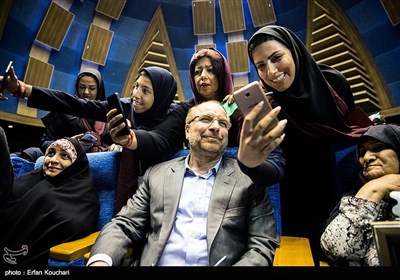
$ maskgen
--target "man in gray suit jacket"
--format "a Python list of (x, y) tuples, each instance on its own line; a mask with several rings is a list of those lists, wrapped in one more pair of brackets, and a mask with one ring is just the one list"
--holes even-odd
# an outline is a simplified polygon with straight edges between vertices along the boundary
[(138, 190), (111, 222), (105, 225), (91, 250), (91, 257), (88, 262), (87, 266), (119, 266), (124, 264), (124, 258), (129, 248), (135, 249), (136, 244), (146, 241), (137, 264), (143, 266), (168, 266), (199, 265), (212, 266), (216, 265), (227, 266), (267, 266), (272, 265), (275, 250), (279, 243), (279, 238), (266, 186), (256, 184), (240, 170), (237, 160), (223, 157), (228, 141), (228, 131), (231, 125), (228, 115), (218, 101), (208, 101), (190, 108), (186, 118), (185, 133), (190, 145), (190, 154), (158, 164), (148, 169)]

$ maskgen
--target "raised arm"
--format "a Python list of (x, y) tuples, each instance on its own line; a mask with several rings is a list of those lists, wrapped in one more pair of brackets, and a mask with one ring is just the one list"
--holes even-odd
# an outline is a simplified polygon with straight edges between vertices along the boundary
[(263, 104), (258, 104), (245, 116), (241, 132), (238, 154), (238, 159), (241, 170), (251, 178), (254, 183), (271, 185), (279, 182), (283, 175), (285, 162), (280, 144), (283, 140), (285, 136), (284, 131), (287, 121), (282, 119), (275, 127), (271, 127), (273, 120), (277, 116), (280, 111), (280, 107), (276, 107), (256, 124), (253, 124), (254, 120), (261, 110)]
[(114, 112), (110, 111), (108, 115), (110, 127), (110, 134), (114, 142), (132, 150), (136, 150), (139, 156), (150, 157), (158, 157), (165, 154), (165, 153), (172, 152), (178, 149), (182, 149), (185, 138), (184, 130), (185, 124), (185, 119), (189, 106), (186, 102), (181, 103), (169, 113), (163, 122), (150, 131), (139, 129), (131, 129), (131, 134), (128, 136), (117, 136), (117, 132), (121, 130), (124, 124), (121, 124), (115, 127), (112, 126), (123, 116), (118, 116), (112, 117)]

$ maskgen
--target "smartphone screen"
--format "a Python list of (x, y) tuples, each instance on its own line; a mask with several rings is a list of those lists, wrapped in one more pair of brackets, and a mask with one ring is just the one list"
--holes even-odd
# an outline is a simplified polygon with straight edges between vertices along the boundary
[(3, 93), (3, 89), (5, 88), (6, 82), (6, 78), (10, 69), (13, 64), (13, 61), (10, 61), (4, 73), (2, 81), (0, 85), (0, 92)]
[[(255, 81), (235, 91), (233, 95), (236, 102), (241, 112), (245, 116), (252, 110), (254, 106), (258, 104), (259, 102), (264, 101), (263, 107), (261, 111), (254, 121), (255, 124), (269, 112), (273, 109), (272, 108), (263, 90), (257, 81)], [(277, 125), (279, 121), (275, 118), (273, 125)]]
[(125, 114), (123, 110), (122, 105), (120, 101), (118, 93), (113, 93), (115, 94), (111, 94), (107, 99), (108, 104), (110, 109), (117, 109), (117, 113), (114, 115), (122, 114), (124, 117), (114, 125), (117, 126), (123, 122), (125, 123), (125, 127), (117, 133), (118, 136), (127, 135), (131, 134), (130, 133), (130, 130), (126, 119), (125, 116)]

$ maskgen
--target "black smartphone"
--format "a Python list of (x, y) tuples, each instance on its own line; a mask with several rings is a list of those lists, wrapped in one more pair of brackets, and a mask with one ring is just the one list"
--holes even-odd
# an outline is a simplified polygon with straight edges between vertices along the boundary
[(4, 73), (2, 81), (0, 85), (0, 92), (3, 93), (3, 89), (5, 88), (6, 82), (6, 78), (9, 73), (9, 71), (12, 65), (13, 65), (13, 61), (10, 61)]
[[(255, 119), (255, 124), (269, 112), (273, 109), (272, 108), (263, 90), (257, 81), (255, 81), (237, 90), (233, 94), (234, 98), (241, 112), (245, 116), (252, 110), (254, 106), (258, 104), (259, 102), (264, 101), (264, 104), (262, 109), (258, 116)], [(276, 117), (273, 122), (273, 126), (276, 126), (278, 124), (278, 120)]]
[(113, 93), (115, 94), (112, 94), (108, 97), (107, 98), (108, 105), (110, 109), (117, 109), (117, 113), (113, 116), (120, 114), (124, 115), (122, 116), (124, 117), (113, 126), (117, 126), (123, 122), (125, 123), (125, 127), (117, 133), (118, 136), (129, 135), (130, 133), (130, 131), (127, 120), (126, 119), (125, 114), (123, 110), (122, 105), (120, 101), (119, 96), (117, 92)]

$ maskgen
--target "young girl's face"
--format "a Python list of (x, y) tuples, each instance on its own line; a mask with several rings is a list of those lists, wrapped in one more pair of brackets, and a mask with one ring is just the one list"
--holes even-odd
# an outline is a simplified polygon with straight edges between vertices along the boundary
[(150, 78), (142, 75), (137, 79), (132, 91), (131, 97), (133, 98), (133, 108), (136, 114), (137, 113), (143, 113), (147, 111), (153, 106), (154, 102), (154, 94), (152, 84)]
[(96, 99), (98, 92), (97, 82), (96, 79), (91, 76), (87, 75), (88, 76), (83, 76), (79, 79), (78, 88), (78, 93), (80, 98), (86, 98), (92, 100)]
[(295, 74), (296, 70), (294, 61), (291, 52), (286, 46), (275, 40), (269, 40), (258, 45), (252, 52), (252, 57), (259, 76), (267, 85), (279, 92), (287, 90), (292, 84), (295, 78)]

